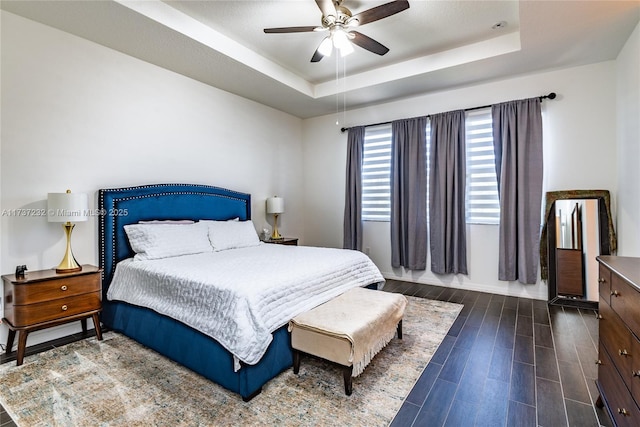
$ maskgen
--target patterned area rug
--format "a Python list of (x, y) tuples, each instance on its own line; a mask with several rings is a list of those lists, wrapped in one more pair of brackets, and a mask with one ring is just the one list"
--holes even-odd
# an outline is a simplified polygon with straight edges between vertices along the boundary
[(394, 339), (374, 359), (361, 375), (353, 379), (353, 395), (345, 396), (341, 368), (311, 357), (303, 357), (299, 375), (294, 375), (290, 368), (264, 386), (262, 393), (249, 402), (243, 402), (240, 397), (119, 334), (108, 331), (101, 342), (91, 338), (26, 358), (24, 364), (18, 368), (14, 363), (0, 364), (0, 402), (19, 426), (178, 426), (301, 425), (385, 426), (389, 424), (461, 310), (462, 305), (410, 297), (403, 323), (403, 340)]

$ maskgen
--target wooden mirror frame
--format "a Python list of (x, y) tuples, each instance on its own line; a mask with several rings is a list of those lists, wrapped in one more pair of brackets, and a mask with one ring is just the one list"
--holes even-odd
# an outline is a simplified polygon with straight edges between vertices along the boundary
[(548, 281), (548, 303), (554, 305), (567, 305), (588, 308), (597, 308), (598, 301), (576, 300), (558, 297), (555, 273), (556, 269), (555, 214), (555, 204), (556, 200), (577, 199), (599, 199), (598, 207), (600, 251), (600, 255), (609, 255), (614, 254), (617, 248), (617, 240), (613, 225), (610, 207), (610, 193), (606, 190), (568, 190), (566, 191), (555, 191), (546, 193), (545, 204), (544, 222), (541, 235), (540, 248), (541, 279)]

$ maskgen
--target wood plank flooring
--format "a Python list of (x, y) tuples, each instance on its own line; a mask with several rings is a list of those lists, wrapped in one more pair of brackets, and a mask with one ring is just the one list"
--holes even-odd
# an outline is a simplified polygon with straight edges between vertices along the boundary
[(383, 290), (409, 295), (464, 304), (463, 310), (414, 387), (392, 423), (392, 427), (407, 426), (537, 426), (548, 427), (571, 426), (612, 426), (605, 410), (597, 409), (594, 404), (599, 394), (596, 387), (598, 327), (595, 311), (546, 305), (543, 301), (489, 294), (435, 286), (388, 280)]
[[(383, 290), (420, 297), (464, 304), (463, 310), (407, 398), (391, 425), (395, 427), (414, 426), (458, 426), (536, 426), (549, 427), (572, 426), (612, 426), (611, 422), (605, 412), (593, 406), (598, 394), (595, 384), (598, 331), (595, 311), (549, 306), (543, 301), (489, 294), (421, 284), (388, 280)], [(86, 337), (79, 334), (27, 349), (28, 355)], [(15, 427), (14, 423), (0, 405), (0, 427)], [(15, 357), (0, 355), (0, 363), (15, 361)]]

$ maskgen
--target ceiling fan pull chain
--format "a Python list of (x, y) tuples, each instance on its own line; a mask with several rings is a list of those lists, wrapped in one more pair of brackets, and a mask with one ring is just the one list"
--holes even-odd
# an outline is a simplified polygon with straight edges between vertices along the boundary
[(346, 67), (347, 58), (343, 56), (343, 83), (342, 87), (343, 99), (343, 118), (342, 122), (346, 124), (346, 90), (347, 86), (346, 77)]

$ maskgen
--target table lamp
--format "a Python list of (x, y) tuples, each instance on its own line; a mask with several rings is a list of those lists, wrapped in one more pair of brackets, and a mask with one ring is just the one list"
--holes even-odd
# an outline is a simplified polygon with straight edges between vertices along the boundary
[(72, 252), (71, 245), (71, 234), (76, 222), (88, 221), (88, 199), (87, 194), (79, 193), (72, 193), (69, 189), (65, 193), (48, 193), (48, 222), (62, 222), (66, 235), (66, 251), (62, 260), (56, 268), (56, 273), (66, 273), (70, 272), (81, 271), (82, 267), (78, 264)]
[(272, 240), (279, 240), (284, 238), (278, 233), (277, 223), (279, 214), (284, 213), (284, 202), (282, 198), (276, 196), (268, 198), (266, 202), (266, 210), (267, 214), (274, 214), (274, 226), (273, 231), (271, 237)]

